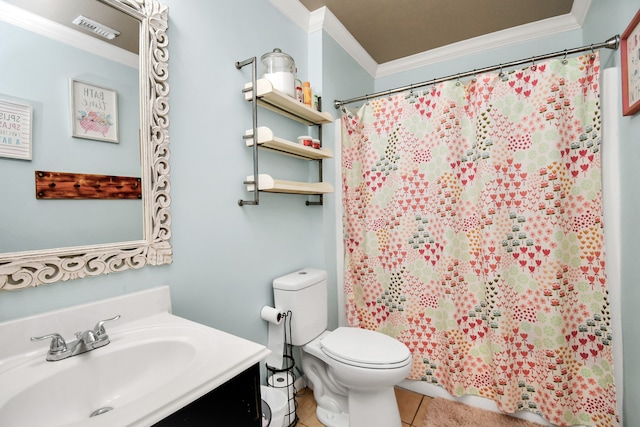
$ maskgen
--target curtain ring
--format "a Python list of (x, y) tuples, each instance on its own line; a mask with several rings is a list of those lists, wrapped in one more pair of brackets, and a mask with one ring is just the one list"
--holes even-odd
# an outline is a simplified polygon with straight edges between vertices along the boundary
[(409, 99), (414, 96), (414, 85), (412, 84), (411, 83), (409, 93), (405, 95), (405, 99)]
[(565, 48), (564, 53), (564, 55), (562, 61), (561, 61), (563, 65), (566, 65), (568, 63), (567, 56), (567, 51)]
[(537, 70), (537, 66), (535, 62), (535, 57), (536, 56), (532, 57), (532, 64), (530, 68), (532, 71), (536, 71)]
[(503, 69), (503, 65), (502, 62), (499, 66), (499, 73), (498, 75), (502, 80), (505, 76)]
[(435, 90), (436, 79), (434, 78), (431, 83), (430, 85), (432, 90), (428, 91), (432, 93), (436, 91)]
[(594, 46), (595, 45), (591, 44), (591, 53), (590, 58), (591, 60), (595, 60), (596, 56), (595, 53)]
[(477, 76), (476, 69), (473, 69), (473, 76), (472, 81), (473, 83), (477, 82)]
[(456, 86), (460, 86), (461, 85), (460, 78), (460, 74), (458, 74), (457, 77), (456, 82)]

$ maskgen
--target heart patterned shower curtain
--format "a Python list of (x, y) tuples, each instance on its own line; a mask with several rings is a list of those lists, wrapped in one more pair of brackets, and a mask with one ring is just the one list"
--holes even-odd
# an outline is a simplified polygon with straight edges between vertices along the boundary
[(410, 378), (442, 386), (454, 396), (469, 394), (494, 399), (503, 412), (533, 411), (557, 425), (617, 426), (609, 308), (605, 279), (601, 194), (599, 79), (598, 52), (581, 57), (548, 60), (514, 72), (481, 74), (467, 84), (451, 80), (426, 89), (368, 101), (356, 114), (343, 109), (343, 183), (346, 311), (350, 325), (380, 331), (405, 343), (414, 355)]

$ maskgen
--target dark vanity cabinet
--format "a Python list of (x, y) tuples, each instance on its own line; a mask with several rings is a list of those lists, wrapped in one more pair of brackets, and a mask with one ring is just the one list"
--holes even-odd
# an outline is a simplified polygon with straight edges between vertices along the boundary
[(155, 427), (262, 427), (262, 421), (259, 364), (255, 365), (188, 405), (154, 425)]

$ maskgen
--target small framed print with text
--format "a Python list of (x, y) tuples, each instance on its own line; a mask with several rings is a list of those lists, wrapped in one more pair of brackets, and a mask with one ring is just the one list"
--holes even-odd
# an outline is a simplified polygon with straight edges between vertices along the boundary
[(0, 98), (0, 157), (28, 160), (32, 160), (32, 106)]
[(113, 90), (73, 79), (70, 79), (70, 86), (71, 109), (72, 123), (72, 136), (78, 138), (90, 139), (118, 143), (118, 117), (117, 92)]

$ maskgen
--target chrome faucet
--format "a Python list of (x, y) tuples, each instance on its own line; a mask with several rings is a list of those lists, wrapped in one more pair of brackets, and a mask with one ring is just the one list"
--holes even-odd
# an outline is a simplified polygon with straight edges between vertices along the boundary
[(51, 339), (50, 349), (47, 354), (46, 361), (57, 361), (93, 350), (106, 345), (110, 342), (109, 338), (104, 327), (105, 322), (117, 320), (122, 316), (118, 315), (112, 318), (99, 321), (94, 328), (83, 332), (76, 332), (76, 339), (68, 344), (60, 334), (54, 333), (38, 337), (32, 337), (30, 341), (35, 341)]

